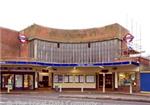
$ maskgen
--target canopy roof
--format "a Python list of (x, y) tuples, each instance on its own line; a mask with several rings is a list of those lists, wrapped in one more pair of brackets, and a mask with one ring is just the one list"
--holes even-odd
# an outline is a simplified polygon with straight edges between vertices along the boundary
[(69, 64), (65, 63), (67, 64), (53, 63), (39, 62), (24, 61), (2, 61), (4, 62), (0, 62), (0, 64), (7, 65), (7, 64), (10, 65), (30, 65), (41, 66), (45, 66), (60, 67), (91, 67), (106, 66), (116, 66), (131, 65), (131, 64), (134, 65), (139, 66), (139, 63), (132, 61), (128, 61), (114, 62), (100, 63), (86, 64), (74, 64), (76, 63), (72, 64)]

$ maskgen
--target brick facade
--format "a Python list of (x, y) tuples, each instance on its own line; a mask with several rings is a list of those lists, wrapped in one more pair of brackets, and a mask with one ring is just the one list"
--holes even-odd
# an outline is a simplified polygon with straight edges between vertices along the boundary
[(0, 42), (1, 45), (0, 46), (1, 50), (0, 48), (1, 53), (0, 51), (1, 56), (0, 57), (3, 58), (10, 58), (14, 57), (12, 58), (20, 57), (20, 43), (18, 39), (19, 32), (12, 30), (4, 28), (0, 28), (1, 31), (0, 36), (1, 41)]

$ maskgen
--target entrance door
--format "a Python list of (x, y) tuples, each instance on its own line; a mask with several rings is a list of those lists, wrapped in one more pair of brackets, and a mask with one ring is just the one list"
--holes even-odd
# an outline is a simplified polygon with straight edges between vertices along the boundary
[(112, 88), (112, 74), (106, 74), (105, 77), (105, 87), (108, 88)]
[[(112, 74), (105, 74), (105, 87), (108, 88), (112, 88), (112, 81), (113, 83), (112, 78)], [(102, 88), (103, 86), (103, 74), (99, 74), (99, 87)]]
[(23, 87), (23, 75), (15, 75), (15, 88), (18, 89), (22, 89)]
[(99, 88), (102, 88), (103, 86), (103, 74), (99, 74)]
[(44, 87), (48, 87), (49, 80), (49, 76), (43, 76), (43, 85)]

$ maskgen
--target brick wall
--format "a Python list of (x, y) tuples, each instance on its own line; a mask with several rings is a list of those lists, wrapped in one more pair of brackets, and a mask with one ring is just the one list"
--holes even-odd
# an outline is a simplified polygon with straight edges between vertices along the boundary
[(1, 38), (0, 43), (0, 52), (1, 50), (0, 54), (0, 58), (4, 58), (19, 57), (20, 55), (20, 43), (18, 39), (18, 34), (20, 34), (16, 31), (8, 29), (2, 28), (0, 26), (0, 31), (1, 29), (0, 34), (0, 40)]

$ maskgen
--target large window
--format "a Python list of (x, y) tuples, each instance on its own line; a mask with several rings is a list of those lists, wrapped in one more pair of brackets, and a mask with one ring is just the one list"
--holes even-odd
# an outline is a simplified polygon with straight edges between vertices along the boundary
[(39, 40), (35, 40), (34, 43), (31, 43), (31, 50), (30, 55), (31, 57), (36, 56), (36, 59), (40, 61), (52, 62), (59, 63), (87, 63), (104, 62), (109, 62), (111, 61), (118, 56), (120, 56), (119, 53), (120, 46), (119, 45), (120, 43), (118, 39), (113, 39), (115, 40), (111, 40), (98, 42), (88, 43), (90, 42), (84, 43), (67, 43), (49, 42)]
[(55, 83), (62, 83), (63, 81), (63, 75), (54, 75), (54, 79), (53, 79)]
[(135, 80), (135, 73), (133, 72), (121, 72), (123, 73), (119, 73), (119, 86), (129, 86), (131, 83), (132, 82), (136, 81)]
[(91, 75), (87, 76), (86, 77), (86, 82), (91, 83), (95, 82), (95, 76)]
[(2, 88), (7, 88), (9, 79), (11, 80), (12, 87), (14, 84), (14, 74), (3, 74), (2, 77)]
[(73, 75), (69, 75), (69, 82), (74, 82), (74, 76)]
[(64, 82), (67, 83), (69, 82), (69, 77), (70, 76), (66, 75), (64, 77)]
[(88, 76), (80, 75), (54, 75), (53, 80), (54, 83), (64, 83), (62, 82), (67, 83), (84, 83), (85, 82), (90, 83), (94, 83), (95, 81), (95, 76), (93, 75), (86, 75)]
[(74, 76), (74, 82), (78, 83), (79, 81), (79, 76)]
[(10, 74), (4, 73), (2, 72), (1, 78), (2, 80), (2, 88), (7, 88), (8, 85), (11, 86), (12, 89), (34, 89), (35, 81), (35, 77), (33, 72), (32, 74), (30, 73), (26, 74), (28, 73), (21, 73), (23, 72), (20, 73), (16, 72), (18, 73), (14, 72)]
[(63, 82), (63, 75), (58, 75), (58, 81), (59, 83)]
[(57, 83), (58, 81), (58, 75), (54, 75), (53, 82)]
[(85, 82), (85, 79), (83, 75), (80, 75), (79, 78), (79, 82), (81, 83)]
[(23, 86), (22, 82), (23, 84), (23, 75), (15, 75), (15, 82), (16, 88), (22, 88)]

